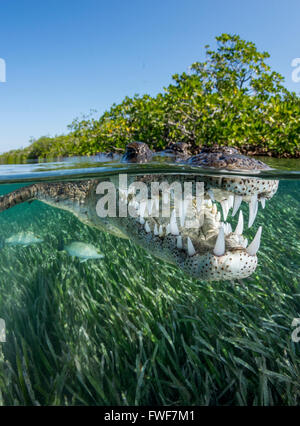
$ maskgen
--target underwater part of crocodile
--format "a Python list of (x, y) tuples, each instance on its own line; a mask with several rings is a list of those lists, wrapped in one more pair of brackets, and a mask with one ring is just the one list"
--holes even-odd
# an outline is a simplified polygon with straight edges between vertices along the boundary
[[(130, 239), (156, 256), (181, 268), (188, 273), (202, 280), (215, 280), (244, 278), (252, 274), (257, 265), (257, 255), (262, 230), (260, 226), (251, 244), (243, 237), (243, 214), (240, 208), (242, 201), (249, 203), (249, 215), (248, 228), (253, 225), (257, 213), (259, 202), (264, 209), (266, 203), (277, 191), (278, 181), (255, 177), (232, 175), (169, 175), (156, 175), (130, 176), (128, 184), (135, 182), (144, 182), (149, 189), (148, 198), (137, 201), (131, 192), (118, 187), (118, 179), (115, 175), (109, 178), (117, 189), (117, 199), (127, 203), (136, 213), (135, 217), (130, 216), (124, 217), (100, 217), (97, 213), (97, 205), (99, 198), (97, 187), (103, 180), (95, 179), (75, 182), (39, 183), (24, 187), (0, 198), (0, 212), (23, 202), (36, 199), (58, 208), (70, 211), (86, 224), (121, 237)], [(175, 199), (172, 190), (161, 193), (157, 199), (150, 198), (150, 187), (153, 180), (159, 183), (166, 182), (170, 185), (175, 182), (203, 182), (204, 190), (202, 202), (198, 205), (194, 193), (187, 208), (183, 201), (179, 215), (175, 210)], [(232, 152), (220, 155), (213, 161), (223, 169), (225, 158), (231, 168), (238, 153)], [(255, 160), (242, 157), (234, 163), (255, 170)], [(233, 216), (239, 213), (238, 223), (234, 232), (227, 220), (230, 209)], [(171, 214), (165, 218), (161, 213), (163, 203), (171, 203)], [(263, 169), (263, 163), (258, 162), (257, 169)], [(205, 156), (202, 152), (200, 162), (204, 161)], [(193, 226), (187, 226), (192, 220)], [(157, 215), (153, 214), (154, 210), (158, 211)], [(221, 222), (221, 210), (223, 218)]]

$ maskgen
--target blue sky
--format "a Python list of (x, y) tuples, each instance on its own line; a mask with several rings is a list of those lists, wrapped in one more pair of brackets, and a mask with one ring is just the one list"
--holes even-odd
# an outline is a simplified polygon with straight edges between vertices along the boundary
[(67, 125), (75, 118), (94, 109), (101, 113), (114, 102), (119, 102), (127, 95), (147, 93), (154, 95), (170, 83), (172, 73), (186, 71), (191, 63), (204, 59), (204, 44), (214, 45), (214, 37), (224, 32), (236, 33), (245, 39), (254, 41), (259, 49), (268, 51), (271, 55), (269, 62), (274, 69), (284, 75), (288, 89), (300, 92), (300, 83), (294, 83), (291, 78), (292, 69), (291, 62), (293, 58), (300, 57), (300, 0), (250, 0), (209, 0), (59, 0), (0, 0), (0, 57), (6, 61), (7, 83), (0, 83), (0, 152), (27, 145), (30, 138), (67, 132)]

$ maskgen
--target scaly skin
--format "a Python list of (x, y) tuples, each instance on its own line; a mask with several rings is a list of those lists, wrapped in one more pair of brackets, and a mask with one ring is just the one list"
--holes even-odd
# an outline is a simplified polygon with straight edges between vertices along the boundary
[[(97, 206), (100, 197), (97, 193), (97, 188), (102, 179), (96, 179), (74, 182), (37, 183), (17, 190), (0, 198), (0, 211), (4, 210), (26, 201), (39, 200), (54, 207), (70, 211), (86, 224), (121, 237), (130, 239), (156, 256), (176, 265), (197, 278), (205, 280), (214, 280), (243, 278), (252, 274), (257, 265), (257, 256), (247, 244), (240, 227), (236, 232), (232, 232), (228, 225), (224, 226), (225, 234), (224, 238), (225, 248), (220, 253), (220, 244), (215, 245), (218, 237), (223, 231), (217, 205), (211, 202), (211, 197), (222, 205), (225, 213), (231, 200), (248, 202), (254, 211), (258, 201), (264, 202), (272, 197), (277, 190), (278, 182), (254, 177), (211, 175), (184, 175), (149, 175), (128, 177), (128, 185), (133, 182), (143, 182), (148, 186), (147, 208), (142, 208), (143, 201), (137, 202), (130, 193), (119, 190), (117, 176), (109, 178), (117, 189), (117, 202), (121, 200), (126, 201), (136, 213), (138, 217), (98, 217)], [(155, 202), (150, 203), (150, 188), (153, 181), (171, 183), (176, 182), (204, 182), (204, 195), (200, 208), (196, 203), (195, 192), (183, 218), (181, 209), (181, 216), (171, 220), (170, 217), (162, 217), (162, 207), (165, 196), (159, 195), (159, 210), (154, 211)], [(199, 154), (186, 160), (188, 164), (232, 170), (261, 170), (270, 169), (261, 162), (241, 155), (234, 148), (219, 148), (215, 146), (210, 150), (206, 148)], [(152, 154), (146, 144), (134, 143), (129, 146), (124, 154), (123, 161), (130, 159), (139, 162), (147, 162)], [(175, 199), (170, 192), (171, 206), (175, 207)]]

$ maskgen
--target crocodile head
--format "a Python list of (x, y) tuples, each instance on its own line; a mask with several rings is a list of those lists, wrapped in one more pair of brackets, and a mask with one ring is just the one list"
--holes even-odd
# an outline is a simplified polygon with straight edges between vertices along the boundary
[[(124, 203), (129, 211), (125, 216), (120, 214), (104, 217), (98, 214), (97, 206), (100, 198), (98, 188), (103, 181), (98, 179), (68, 182), (39, 183), (21, 188), (0, 198), (0, 211), (26, 201), (37, 199), (58, 208), (70, 211), (85, 223), (121, 237), (129, 238), (156, 256), (168, 262), (175, 264), (188, 273), (202, 280), (216, 280), (244, 278), (252, 274), (257, 265), (257, 253), (260, 243), (262, 228), (258, 228), (256, 235), (250, 245), (243, 235), (244, 219), (240, 207), (243, 202), (249, 205), (248, 227), (253, 226), (259, 206), (264, 209), (266, 201), (273, 197), (278, 187), (278, 181), (259, 177), (252, 172), (270, 169), (263, 162), (240, 155), (234, 148), (214, 148), (205, 149), (197, 155), (188, 159), (187, 163), (198, 168), (197, 173), (182, 174), (182, 168), (178, 169), (181, 173), (173, 174), (129, 175), (128, 184), (143, 184), (146, 189), (143, 196), (135, 197), (134, 192), (119, 185), (118, 175), (104, 178), (114, 184), (118, 210)], [(145, 145), (135, 143), (129, 148), (132, 160), (141, 149), (141, 158), (137, 158), (137, 162), (143, 161), (149, 154)], [(188, 182), (192, 183), (192, 190), (187, 199), (182, 199), (174, 189), (174, 182), (183, 186)], [(155, 181), (159, 186), (163, 183), (169, 185), (153, 195), (152, 186)], [(228, 218), (238, 215), (237, 225), (233, 231)], [(210, 173), (202, 173), (202, 168), (210, 168)], [(200, 196), (194, 188), (201, 184)], [(170, 204), (170, 209), (164, 208)], [(212, 174), (215, 169), (219, 172)]]
[[(192, 166), (222, 170), (249, 172), (250, 176), (218, 174), (214, 175), (149, 175), (136, 177), (136, 181), (145, 183), (148, 187), (148, 196), (138, 200), (129, 192), (119, 190), (119, 199), (128, 203), (135, 212), (135, 217), (117, 218), (109, 225), (115, 227), (129, 238), (157, 256), (177, 265), (190, 274), (200, 279), (213, 280), (244, 278), (252, 274), (257, 265), (257, 252), (259, 248), (262, 231), (262, 227), (258, 227), (257, 233), (251, 243), (243, 236), (244, 222), (243, 212), (240, 208), (242, 203), (247, 203), (249, 207), (248, 227), (253, 226), (259, 206), (265, 208), (266, 201), (272, 198), (278, 187), (278, 181), (251, 176), (252, 171), (271, 169), (261, 161), (241, 155), (235, 148), (213, 146), (212, 148), (204, 148), (199, 154), (188, 159), (187, 163)], [(179, 181), (183, 185), (185, 181), (203, 183), (203, 191), (200, 201), (194, 192), (189, 200), (177, 199), (173, 190), (164, 189), (158, 197), (151, 197), (150, 187), (153, 181), (166, 182), (171, 188), (173, 183)], [(229, 218), (233, 216), (239, 217), (236, 227), (232, 229)], [(164, 202), (170, 205), (169, 215), (162, 215)]]

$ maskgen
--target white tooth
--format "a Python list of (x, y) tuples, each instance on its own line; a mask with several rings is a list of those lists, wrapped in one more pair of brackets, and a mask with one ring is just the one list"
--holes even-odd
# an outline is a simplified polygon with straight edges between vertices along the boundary
[(189, 198), (185, 198), (187, 199), (184, 199), (183, 204), (183, 209), (184, 217), (186, 216), (188, 208), (189, 208), (191, 200)]
[(166, 204), (169, 202), (169, 194), (168, 192), (164, 192), (163, 195), (163, 203)]
[(234, 203), (233, 207), (232, 216), (236, 216), (235, 215), (237, 212), (241, 204), (242, 200), (242, 196), (236, 195), (234, 198)]
[(212, 211), (212, 212), (215, 216), (217, 212), (217, 208), (216, 204), (213, 204)]
[(145, 230), (147, 233), (151, 232), (151, 230), (148, 222), (146, 220), (145, 226)]
[(223, 220), (226, 221), (228, 213), (229, 208), (228, 207), (228, 200), (224, 200), (220, 202), (222, 203), (221, 204), (223, 213)]
[(145, 215), (146, 208), (147, 204), (146, 201), (141, 201), (140, 206), (140, 212), (139, 210), (140, 216), (144, 217)]
[(182, 236), (178, 236), (177, 239), (177, 247), (178, 249), (182, 249)]
[(260, 198), (261, 203), (263, 210), (265, 207), (265, 202), (267, 200), (263, 197)]
[(180, 223), (181, 227), (184, 227), (185, 223), (185, 216), (183, 213), (180, 217)]
[(193, 256), (196, 252), (193, 245), (191, 240), (190, 237), (187, 237), (187, 242), (188, 254), (189, 256)]
[(216, 219), (216, 221), (220, 222), (221, 218), (221, 216), (220, 212), (217, 212)]
[(159, 233), (158, 228), (156, 223), (154, 226), (154, 235), (158, 235)]
[(178, 201), (178, 208), (179, 216), (181, 216), (183, 212), (183, 202), (180, 198)]
[(224, 255), (225, 251), (225, 242), (224, 229), (222, 225), (219, 230), (219, 233), (216, 242), (213, 252), (216, 256), (220, 256)]
[(180, 223), (181, 227), (184, 227), (186, 214), (184, 206), (184, 202), (181, 200), (179, 203), (179, 211)]
[(159, 227), (159, 235), (160, 237), (163, 236), (163, 227), (161, 224)]
[(143, 225), (145, 224), (145, 222), (144, 218), (140, 216), (139, 219), (140, 224)]
[(183, 214), (180, 218), (180, 224), (182, 228), (185, 226), (185, 222), (186, 216), (184, 215)]
[(207, 191), (207, 192), (210, 197), (212, 201), (215, 201), (215, 199), (213, 191), (210, 189), (208, 190)]
[(223, 223), (223, 226), (225, 235), (227, 235), (231, 233), (232, 231), (231, 225), (228, 223)]
[(152, 213), (152, 201), (150, 198), (147, 203), (148, 211), (149, 215), (153, 214)]
[(248, 239), (247, 238), (243, 241), (242, 246), (244, 248), (246, 248), (248, 244)]
[(252, 256), (256, 254), (259, 248), (260, 244), (261, 235), (262, 231), (262, 226), (260, 226), (253, 240), (250, 245), (246, 248), (247, 253)]
[(201, 197), (197, 197), (196, 202), (196, 208), (198, 213), (201, 211), (202, 199)]
[(155, 197), (155, 207), (158, 212), (159, 212), (159, 197)]
[(251, 200), (249, 206), (249, 216), (248, 227), (250, 228), (254, 222), (254, 221), (256, 217), (258, 206), (257, 195), (253, 195), (251, 198)]
[(155, 197), (154, 199), (151, 200), (152, 204), (152, 209), (153, 215), (156, 215), (154, 216), (158, 215), (158, 209)]
[(234, 200), (234, 196), (232, 195), (231, 194), (228, 198), (228, 209), (232, 208), (233, 206)]
[(206, 199), (206, 203), (207, 207), (211, 208), (212, 207), (212, 203), (211, 199), (207, 200)]
[(174, 209), (173, 209), (170, 222), (170, 232), (174, 235), (179, 235), (179, 231), (176, 220), (175, 211)]
[(244, 223), (243, 215), (242, 211), (240, 211), (239, 216), (238, 223), (236, 228), (234, 232), (235, 234), (242, 235), (243, 231)]
[(170, 232), (170, 222), (166, 227), (166, 234), (167, 236)]

